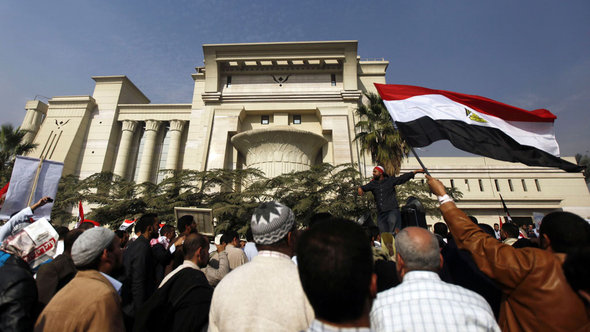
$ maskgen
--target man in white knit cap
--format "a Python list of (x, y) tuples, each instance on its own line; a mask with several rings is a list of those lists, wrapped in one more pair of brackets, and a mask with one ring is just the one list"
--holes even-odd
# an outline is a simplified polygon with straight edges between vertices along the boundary
[(74, 243), (71, 250), (72, 259), (78, 271), (75, 277), (54, 296), (42, 312), (35, 325), (35, 331), (124, 331), (123, 319), (120, 298), (118, 292), (122, 284), (108, 275), (121, 265), (121, 255), (120, 240), (113, 231), (102, 227), (96, 227), (83, 232)]
[(307, 329), (314, 317), (313, 310), (303, 291), (296, 266), (291, 260), (293, 253), (293, 232), (295, 228), (294, 214), (289, 208), (280, 203), (272, 201), (260, 205), (254, 212), (251, 222), (252, 233), (259, 253), (252, 261), (239, 267), (231, 272), (219, 283), (214, 292), (209, 317), (209, 331), (299, 331)]

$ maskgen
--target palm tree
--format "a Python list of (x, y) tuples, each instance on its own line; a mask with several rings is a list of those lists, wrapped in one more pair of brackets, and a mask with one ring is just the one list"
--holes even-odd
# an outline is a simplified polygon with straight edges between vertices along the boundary
[(393, 122), (380, 96), (374, 93), (364, 93), (369, 102), (368, 104), (360, 104), (356, 111), (357, 116), (361, 119), (355, 126), (359, 131), (356, 135), (354, 140), (360, 142), (361, 148), (361, 153), (369, 152), (371, 156), (373, 163), (383, 165), (388, 175), (398, 175), (403, 158), (408, 156), (409, 152), (409, 148), (393, 124)]
[(35, 148), (37, 144), (29, 143), (25, 143), (23, 139), (26, 133), (18, 128), (15, 129), (11, 124), (5, 124), (0, 127), (0, 182), (4, 184), (9, 181), (16, 156), (25, 154)]

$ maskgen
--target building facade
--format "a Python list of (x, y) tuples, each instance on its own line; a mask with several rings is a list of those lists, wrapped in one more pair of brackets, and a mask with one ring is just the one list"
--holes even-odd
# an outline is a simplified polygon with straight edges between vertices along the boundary
[[(186, 104), (154, 104), (125, 76), (93, 76), (96, 83), (92, 96), (61, 96), (51, 98), (48, 102), (30, 101), (26, 104), (26, 115), (21, 128), (27, 132), (25, 139), (39, 145), (28, 155), (64, 162), (64, 174), (73, 174), (84, 178), (98, 172), (109, 171), (137, 183), (161, 181), (163, 175), (159, 170), (207, 170), (219, 168), (232, 169), (256, 167), (270, 177), (289, 172), (309, 169), (312, 165), (325, 162), (333, 164), (358, 163), (362, 171), (371, 170), (369, 158), (361, 155), (359, 145), (354, 141), (356, 120), (354, 112), (364, 92), (376, 92), (372, 83), (384, 83), (388, 60), (363, 60), (357, 55), (357, 41), (330, 41), (326, 42), (304, 42), (203, 45), (204, 66), (195, 68), (193, 102)], [(434, 174), (465, 192), (461, 206), (489, 221), (499, 214), (496, 193), (501, 192), (507, 201), (519, 206), (519, 213), (526, 214), (533, 210), (541, 212), (559, 208), (571, 210), (585, 217), (590, 216), (590, 198), (581, 174), (570, 174), (557, 170), (494, 162), (484, 158), (433, 158), (428, 160)], [(504, 193), (501, 188), (510, 184), (514, 190)], [(416, 168), (411, 159), (405, 166)]]

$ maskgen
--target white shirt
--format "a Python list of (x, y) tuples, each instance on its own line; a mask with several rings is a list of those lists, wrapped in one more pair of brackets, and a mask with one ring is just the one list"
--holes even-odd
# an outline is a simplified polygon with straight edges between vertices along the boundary
[(500, 331), (489, 304), (479, 294), (461, 287), (443, 282), (436, 273), (428, 271), (412, 271), (405, 274), (402, 283), (396, 287), (379, 293), (373, 304), (371, 315), (371, 326), (374, 331)]
[(248, 259), (248, 261), (251, 261), (257, 254), (258, 256), (258, 251), (256, 246), (254, 242), (247, 242), (244, 248), (244, 251)]

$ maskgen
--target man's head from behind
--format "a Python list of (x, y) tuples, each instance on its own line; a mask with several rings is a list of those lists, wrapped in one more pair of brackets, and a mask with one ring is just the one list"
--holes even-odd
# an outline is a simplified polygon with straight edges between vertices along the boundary
[(294, 229), (295, 225), (295, 219), (292, 210), (286, 206), (276, 201), (261, 203), (254, 211), (251, 221), (251, 227), (255, 243), (262, 248), (265, 246), (283, 247), (287, 249), (293, 245), (291, 237), (291, 233)]
[(547, 214), (542, 220), (540, 231), (541, 244), (542, 248), (550, 249), (554, 252), (559, 253), (567, 253), (573, 249), (590, 243), (590, 225), (582, 218), (575, 214), (568, 212), (559, 211)]
[(189, 260), (191, 261), (201, 268), (206, 267), (209, 260), (209, 241), (207, 236), (197, 233), (190, 233), (186, 238), (183, 244), (183, 249), (185, 253), (185, 260)]
[(502, 227), (500, 231), (501, 240), (504, 240), (508, 238), (518, 238), (519, 234), (519, 230), (517, 225), (512, 223), (507, 223), (502, 225)]
[(407, 273), (413, 271), (429, 271), (438, 272), (442, 266), (442, 257), (440, 253), (438, 241), (434, 234), (425, 229), (418, 227), (406, 227), (396, 235), (395, 243), (397, 260), (397, 268), (400, 279)]
[(141, 236), (143, 236), (149, 239), (158, 237), (158, 219), (157, 215), (152, 213), (148, 213), (141, 216), (138, 220), (135, 226), (135, 232)]
[(230, 244), (236, 247), (238, 247), (239, 241), (239, 236), (237, 232), (233, 230), (226, 230), (221, 239), (221, 243), (223, 243)]
[(357, 321), (363, 317), (367, 318), (371, 303), (376, 293), (376, 278), (373, 274), (372, 250), (367, 237), (360, 226), (350, 221), (342, 219), (335, 219), (318, 223), (311, 229), (303, 233), (298, 242), (297, 253), (298, 267), (302, 286), (315, 312), (317, 318), (334, 323), (344, 323)]
[(185, 215), (181, 217), (180, 217), (177, 222), (177, 226), (179, 233), (186, 235), (189, 234), (194, 228), (196, 231), (196, 222), (194, 221), (194, 217), (190, 215)]

